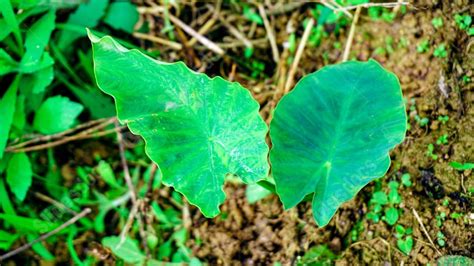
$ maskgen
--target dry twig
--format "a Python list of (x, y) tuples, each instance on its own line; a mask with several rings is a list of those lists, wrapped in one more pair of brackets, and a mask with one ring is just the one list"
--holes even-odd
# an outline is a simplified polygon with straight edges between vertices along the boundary
[(220, 55), (224, 55), (224, 51), (212, 41), (200, 34), (176, 17), (170, 14), (169, 13), (169, 17), (172, 22), (179, 27), (184, 31), (196, 39), (210, 50)]
[[(241, 47), (245, 46), (247, 45), (240, 40), (236, 40), (232, 42), (218, 43), (216, 44), (223, 49), (229, 49)], [(268, 46), (268, 42), (267, 38), (260, 38), (258, 39), (250, 40), (252, 47), (263, 47), (261, 48)], [(197, 50), (201, 50), (199, 49), (197, 48)]]
[(267, 34), (268, 39), (270, 43), (272, 51), (273, 59), (276, 63), (278, 63), (280, 57), (274, 33), (274, 29), (271, 26), (269, 21), (268, 20), (263, 4), (259, 4), (258, 7), (259, 12), (261, 17), (262, 17)]
[(407, 2), (391, 2), (387, 3), (364, 3), (356, 5), (348, 6), (344, 7), (340, 7), (334, 10), (337, 11), (346, 11), (359, 8), (379, 7), (393, 8), (399, 6), (404, 5), (408, 5), (411, 3)]
[(137, 32), (133, 33), (133, 36), (137, 38), (154, 42), (160, 44), (166, 45), (175, 50), (181, 50), (182, 48), (182, 44), (168, 40), (155, 36), (148, 34), (141, 33)]
[(125, 149), (121, 132), (118, 130), (119, 126), (118, 121), (116, 121), (115, 126), (117, 130), (117, 139), (119, 146), (119, 151), (123, 170), (125, 179), (130, 193), (132, 202), (132, 209), (130, 213), (126, 224), (121, 233), (120, 241), (119, 246), (121, 246), (125, 240), (126, 235), (130, 228), (136, 216), (139, 227), (139, 232), (143, 242), (143, 247), (147, 255), (149, 255), (149, 250), (146, 244), (146, 233), (143, 224), (142, 216), (136, 212), (141, 208), (143, 204), (142, 200), (137, 198), (137, 194), (131, 178), (128, 166), (125, 155)]
[(313, 18), (311, 18), (306, 26), (306, 27), (301, 40), (298, 46), (294, 60), (291, 67), (288, 75), (288, 79), (286, 81), (284, 93), (285, 95), (290, 89), (290, 88), (293, 84), (294, 76), (300, 60), (304, 50), (310, 34), (315, 22)]
[(342, 12), (347, 16), (350, 18), (352, 18), (353, 17), (351, 13), (346, 10), (339, 10), (342, 6), (334, 0), (321, 0), (320, 3), (333, 10), (333, 12), (337, 12), (341, 11)]
[[(116, 132), (116, 130), (114, 129), (108, 129), (110, 130), (101, 131), (96, 133), (82, 134), (81, 133), (52, 142), (33, 146), (24, 148), (14, 149), (5, 149), (5, 152), (10, 152), (14, 153), (27, 152), (36, 151), (40, 150), (54, 147), (73, 141), (87, 139), (104, 136)], [(125, 128), (126, 127), (120, 127), (119, 130), (121, 130)]]
[(156, 173), (157, 169), (158, 171), (158, 166), (154, 163), (152, 161), (151, 167), (149, 179), (147, 184), (147, 188), (146, 193), (145, 192), (146, 197), (151, 197), (151, 195), (153, 191), (153, 185)]
[(442, 256), (442, 254), (436, 247), (434, 243), (428, 233), (422, 221), (417, 212), (413, 207), (412, 209), (413, 213), (421, 228), (431, 245), (436, 251), (438, 254), (438, 255)]
[(32, 144), (40, 142), (44, 142), (60, 138), (64, 136), (77, 131), (80, 129), (86, 128), (94, 126), (98, 124), (105, 124), (107, 125), (113, 122), (116, 118), (114, 117), (112, 118), (105, 118), (89, 121), (85, 123), (79, 125), (71, 129), (66, 130), (62, 132), (51, 135), (40, 136), (30, 140), (10, 146), (6, 148), (7, 151), (12, 150), (14, 150)]
[(115, 126), (119, 148), (120, 158), (121, 156), (121, 162), (124, 174), (124, 177), (131, 195), (132, 202), (135, 206), (137, 203), (137, 198), (135, 189), (133, 185), (125, 155), (125, 150), (123, 141), (123, 137), (121, 132), (119, 129), (119, 125), (118, 121), (115, 121)]
[(72, 214), (72, 215), (76, 215), (79, 214), (62, 203), (50, 197), (39, 192), (35, 192), (34, 195), (34, 196), (43, 201), (49, 203), (54, 206), (60, 209), (62, 209)]
[[(221, 8), (222, 0), (217, 0), (215, 8), (213, 8), (211, 7), (210, 9), (213, 13), (212, 17), (198, 30), (198, 33), (202, 35), (204, 34), (211, 29), (211, 28), (215, 23), (218, 18)], [(188, 43), (189, 46), (193, 46), (197, 41), (197, 39), (193, 37), (192, 37), (190, 41)]]
[(361, 6), (356, 9), (355, 15), (352, 22), (349, 34), (344, 51), (342, 61), (343, 62), (347, 61), (349, 56), (350, 50), (354, 36), (356, 25), (358, 21), (360, 14), (361, 10)]
[(305, 4), (306, 4), (306, 1), (293, 1), (295, 2), (290, 2), (281, 6), (280, 6), (277, 8), (274, 7), (276, 6), (272, 6), (275, 8), (270, 8), (267, 13), (269, 15), (278, 15), (292, 11), (299, 8)]
[[(120, 236), (120, 241), (117, 246), (117, 248), (121, 247), (124, 242), (125, 242), (127, 234), (129, 231), (133, 223), (135, 217), (138, 211), (141, 204), (141, 200), (140, 202), (139, 200), (134, 203), (127, 219), (127, 221), (122, 230)], [(132, 200), (133, 202), (133, 198), (132, 196)]]
[(222, 15), (219, 15), (219, 19), (222, 24), (228, 29), (230, 33), (236, 37), (236, 38), (244, 43), (246, 47), (252, 47), (252, 43), (236, 28), (226, 21), (226, 17), (225, 19)]
[[(224, 55), (224, 50), (223, 50), (213, 42), (201, 34), (197, 32), (192, 28), (178, 18), (170, 14), (168, 14), (169, 19), (177, 26), (190, 35), (196, 39), (210, 50), (220, 55)], [(141, 7), (137, 8), (138, 12), (142, 14), (151, 14), (164, 13), (168, 10), (161, 6), (155, 5), (151, 7)]]

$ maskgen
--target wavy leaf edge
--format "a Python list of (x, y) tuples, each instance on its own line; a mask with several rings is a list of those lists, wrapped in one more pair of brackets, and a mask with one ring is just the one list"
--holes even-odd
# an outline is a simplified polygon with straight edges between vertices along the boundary
[[(212, 82), (215, 80), (221, 80), (232, 84), (236, 84), (247, 93), (254, 104), (262, 125), (265, 125), (266, 131), (265, 135), (268, 135), (269, 127), (258, 113), (259, 105), (250, 92), (250, 91), (237, 82), (230, 82), (219, 76), (210, 77), (204, 73), (197, 72), (191, 69), (182, 61), (172, 62), (174, 63), (165, 62), (154, 59), (138, 50), (139, 49), (128, 49), (122, 46), (109, 35), (105, 35), (101, 37), (96, 36), (89, 28), (86, 28), (88, 38), (91, 40), (92, 45), (97, 44), (105, 40), (115, 48), (123, 53), (137, 53), (145, 57), (149, 60), (159, 65), (170, 65), (168, 66), (176, 65), (186, 69), (195, 75), (205, 77), (208, 81)], [(117, 103), (117, 98), (113, 95), (105, 91), (97, 81), (97, 86), (101, 89), (102, 92), (113, 98), (118, 121), (123, 124), (126, 124), (132, 134), (138, 135), (142, 138), (145, 144), (145, 153), (154, 163), (158, 165), (158, 170), (162, 174), (161, 169), (159, 166), (158, 162), (154, 161), (150, 155), (150, 146), (148, 141), (143, 136), (142, 132), (133, 128), (128, 124), (134, 120), (120, 119)], [(178, 188), (162, 179), (162, 183), (169, 187), (171, 187), (185, 197), (189, 203), (197, 207), (202, 214), (207, 218), (213, 218), (220, 214), (220, 205), (227, 199), (227, 195), (224, 190), (224, 183), (220, 187), (220, 192), (223, 197), (221, 202), (217, 204), (216, 208), (219, 209), (218, 213), (207, 215), (199, 205), (192, 201)], [(255, 181), (254, 184), (267, 178), (270, 170), (268, 156), (270, 149), (266, 144), (267, 164), (266, 175)], [(226, 176), (230, 174), (238, 176), (240, 180), (246, 184), (253, 184), (245, 182), (245, 180), (236, 174), (228, 172)], [(94, 75), (97, 80), (96, 64), (94, 60)], [(94, 56), (94, 49), (91, 50)]]
[[(359, 188), (353, 196), (347, 199), (342, 199), (335, 210), (330, 216), (330, 219), (321, 223), (314, 213), (314, 206), (313, 202), (315, 198), (315, 191), (307, 193), (303, 196), (295, 203), (289, 204), (284, 202), (279, 191), (279, 186), (275, 186), (276, 193), (279, 197), (285, 211), (290, 209), (296, 206), (310, 196), (311, 198), (313, 213), (313, 217), (318, 225), (318, 226), (323, 227), (327, 225), (335, 214), (342, 204), (351, 200), (365, 187), (376, 179), (384, 176), (390, 168), (391, 162), (390, 153), (395, 147), (403, 142), (405, 138), (408, 129), (406, 125), (405, 126), (404, 131), (399, 140), (387, 150), (385, 158), (386, 160), (386, 166), (384, 166), (384, 171), (379, 175), (366, 182)], [(378, 69), (382, 71), (395, 81), (398, 87), (397, 91), (402, 99), (403, 106), (403, 95), (399, 78), (392, 72), (386, 69), (377, 61), (371, 58), (366, 61), (348, 61), (331, 65), (327, 65), (316, 71), (306, 75), (297, 82), (293, 87), (293, 89), (282, 97), (277, 104), (273, 112), (275, 115), (285, 97), (293, 94), (305, 80), (317, 75), (323, 71), (327, 71), (330, 69), (337, 68), (345, 64), (353, 64), (354, 62), (369, 65), (375, 65)], [(272, 133), (272, 123), (275, 119), (271, 119), (269, 133), (272, 144), (269, 154), (269, 159), (272, 171), (273, 170), (272, 161), (272, 152), (274, 149)], [(405, 121), (407, 121), (407, 116), (406, 112), (403, 112)]]

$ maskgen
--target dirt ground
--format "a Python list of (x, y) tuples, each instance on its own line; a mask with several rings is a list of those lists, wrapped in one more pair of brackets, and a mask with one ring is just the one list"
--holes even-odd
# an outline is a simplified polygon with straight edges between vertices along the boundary
[[(417, 212), (431, 239), (435, 241), (437, 231), (435, 213), (445, 212), (448, 217), (452, 212), (472, 213), (472, 198), (467, 198), (463, 190), (474, 186), (471, 171), (459, 172), (448, 166), (449, 161), (473, 162), (474, 158), (474, 134), (473, 83), (463, 84), (459, 82), (464, 74), (473, 78), (473, 56), (472, 39), (457, 28), (453, 18), (456, 13), (473, 11), (473, 6), (469, 6), (467, 1), (419, 1), (404, 14), (399, 14), (393, 23), (371, 20), (363, 13), (357, 27), (350, 56), (363, 61), (373, 57), (399, 77), (405, 98), (416, 103), (416, 110), (410, 112), (411, 128), (408, 132), (406, 140), (392, 152), (392, 166), (383, 182), (407, 172), (411, 175), (414, 186), (401, 191), (403, 214), (398, 222), (406, 227), (413, 227), (414, 246), (410, 256), (403, 255), (397, 248), (394, 228), (382, 222), (374, 223), (363, 218), (368, 210), (368, 202), (374, 184), (368, 186), (353, 200), (344, 204), (326, 228), (318, 228), (312, 218), (310, 203), (303, 204), (283, 213), (281, 204), (276, 196), (271, 196), (253, 205), (247, 203), (243, 186), (227, 185), (226, 190), (228, 197), (222, 209), (227, 218), (205, 219), (195, 208), (191, 208), (192, 216), (192, 238), (188, 243), (197, 257), (212, 264), (268, 265), (278, 261), (285, 265), (294, 264), (311, 246), (325, 243), (337, 256), (336, 265), (387, 265), (387, 263), (413, 265), (433, 265), (440, 255), (430, 244), (419, 223), (413, 214), (413, 209)], [(446, 246), (437, 248), (441, 254), (474, 256), (474, 231), (471, 222), (450, 219), (443, 224), (442, 231), (446, 237)], [(318, 47), (306, 48), (297, 74), (297, 78), (316, 70), (326, 64), (340, 61), (342, 50), (333, 48), (333, 42), (345, 43), (349, 26), (337, 36), (332, 35)], [(236, 78), (246, 86), (253, 89), (257, 99), (262, 99), (262, 115), (268, 115), (268, 106), (272, 106), (278, 92), (270, 80), (259, 86)], [(431, 44), (446, 43), (448, 56), (443, 59), (433, 57), (432, 53), (417, 53), (416, 45), (428, 38)], [(435, 143), (440, 134), (448, 134), (449, 144), (440, 147), (438, 160), (432, 160), (425, 154), (428, 143)], [(419, 127), (414, 120), (415, 115), (429, 118), (432, 123), (427, 127)], [(363, 228), (356, 243), (348, 240), (357, 223)], [(435, 30), (430, 21), (435, 17), (442, 17), (444, 22), (442, 30)], [(388, 37), (393, 50), (389, 53), (377, 53), (377, 47), (386, 47)], [(449, 120), (445, 125), (436, 119), (441, 115), (449, 115)], [(444, 196), (451, 200), (449, 206), (442, 206)], [(282, 18), (281, 27), (285, 26), (290, 14)], [(276, 32), (285, 30), (277, 27)]]
[[(474, 187), (472, 171), (458, 171), (449, 166), (449, 161), (474, 162), (474, 93), (474, 82), (463, 82), (463, 77), (474, 79), (474, 40), (458, 28), (453, 15), (461, 13), (474, 14), (474, 6), (467, 0), (421, 0), (408, 7), (405, 13), (399, 11), (392, 23), (371, 19), (364, 9), (357, 25), (349, 59), (366, 60), (372, 57), (399, 77), (407, 105), (411, 127), (404, 142), (391, 152), (392, 164), (387, 176), (379, 181), (382, 186), (406, 173), (410, 174), (413, 186), (400, 190), (402, 214), (398, 222), (406, 228), (412, 227), (414, 243), (410, 256), (403, 254), (397, 247), (395, 228), (384, 222), (375, 223), (365, 217), (369, 210), (369, 201), (376, 185), (373, 181), (352, 200), (344, 204), (326, 227), (320, 228), (315, 224), (309, 201), (284, 212), (278, 196), (272, 195), (254, 204), (249, 204), (245, 196), (245, 186), (228, 182), (225, 188), (227, 198), (221, 209), (222, 214), (213, 219), (207, 219), (193, 206), (185, 205), (188, 211), (182, 214), (190, 234), (186, 245), (198, 259), (210, 265), (295, 265), (312, 247), (325, 244), (335, 256), (328, 265), (433, 265), (441, 255), (461, 255), (474, 257), (474, 240), (472, 199), (466, 191)], [(249, 39), (256, 40), (254, 57), (265, 63), (265, 69), (260, 77), (250, 80), (251, 71), (237, 61), (243, 52), (242, 44), (228, 49), (226, 58), (219, 57), (199, 45), (187, 47), (184, 52), (163, 52), (162, 60), (171, 62), (181, 60), (191, 67), (212, 76), (218, 75), (237, 81), (250, 90), (261, 105), (261, 114), (268, 123), (270, 115), (283, 93), (281, 77), (288, 73), (288, 65), (274, 63), (264, 27), (242, 28)], [(319, 46), (306, 46), (297, 70), (295, 80), (326, 65), (340, 62), (350, 27), (350, 22), (335, 34), (331, 24), (324, 27), (328, 33)], [(76, 165), (94, 165), (94, 153), (99, 153), (102, 158), (117, 154), (115, 144), (100, 140), (71, 143), (58, 148), (60, 170), (67, 182), (72, 182)], [(288, 28), (294, 28), (298, 40), (303, 34), (302, 21), (310, 15), (310, 4), (303, 4), (290, 10), (270, 17), (275, 29), (277, 42), (280, 48), (288, 38)], [(206, 18), (198, 19), (201, 7), (181, 9), (179, 18), (196, 28), (205, 23)], [(77, 252), (82, 255), (100, 244), (100, 237), (87, 233), (79, 241), (84, 241), (84, 249)], [(224, 43), (232, 35), (221, 27), (205, 35), (216, 43)], [(447, 134), (448, 144), (435, 146), (436, 161), (426, 155), (427, 145), (434, 143), (442, 134)], [(446, 219), (440, 229), (436, 217), (442, 212), (448, 217), (455, 213), (465, 213), (465, 219)], [(447, 57), (439, 58), (433, 56), (434, 47), (441, 42), (446, 45)], [(423, 230), (422, 224), (431, 240), (435, 241), (440, 230), (445, 234), (445, 246), (432, 245)], [(417, 45), (424, 40), (430, 40), (429, 52), (417, 53)], [(434, 29), (431, 20), (440, 16), (444, 22), (441, 29)], [(161, 200), (169, 198), (171, 189), (163, 188), (158, 193)], [(431, 122), (426, 126), (419, 126), (416, 117), (428, 118)], [(438, 117), (447, 115), (450, 119), (445, 123), (439, 122)], [(282, 53), (283, 62), (291, 56), (286, 49)], [(111, 225), (107, 232), (111, 234), (120, 232)], [(158, 24), (163, 22), (153, 17), (144, 17)], [(159, 27), (151, 25), (150, 31), (159, 32)], [(177, 32), (178, 38), (183, 40), (185, 34)], [(130, 149), (135, 139), (130, 136)], [(67, 250), (63, 247), (55, 249), (59, 252)], [(416, 219), (414, 211), (421, 217)], [(449, 205), (443, 204), (448, 199)]]

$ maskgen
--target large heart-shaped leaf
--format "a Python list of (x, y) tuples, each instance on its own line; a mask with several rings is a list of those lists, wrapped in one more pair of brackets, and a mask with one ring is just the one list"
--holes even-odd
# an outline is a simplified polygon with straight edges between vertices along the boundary
[(295, 89), (283, 98), (277, 106), (270, 127), (270, 134), (273, 145), (270, 156), (277, 191), (286, 209), (293, 207), (310, 194), (314, 193), (312, 207), (315, 220), (321, 226), (326, 225), (342, 203), (350, 199), (369, 182), (385, 174), (390, 164), (389, 150), (404, 139), (406, 128), (406, 115), (399, 82), (395, 75), (383, 69), (377, 62), (371, 60), (367, 62), (349, 62), (325, 67), (318, 71), (305, 77), (296, 85)]
[(181, 62), (171, 64), (156, 61), (136, 50), (127, 50), (110, 37), (99, 38), (89, 33), (93, 46), (95, 73), (99, 87), (106, 93), (114, 97), (119, 120), (127, 125), (132, 132), (142, 136), (146, 142), (146, 151), (150, 158), (159, 165), (163, 175), (163, 182), (184, 194), (191, 203), (199, 207), (205, 216), (212, 217), (219, 213), (219, 206), (226, 198), (222, 188), (226, 174), (236, 174), (246, 183), (252, 183), (267, 176), (268, 168), (267, 158), (268, 148), (265, 142), (267, 127), (258, 112), (259, 106), (250, 93), (237, 83), (228, 82), (219, 77), (211, 79), (205, 75), (191, 71)]

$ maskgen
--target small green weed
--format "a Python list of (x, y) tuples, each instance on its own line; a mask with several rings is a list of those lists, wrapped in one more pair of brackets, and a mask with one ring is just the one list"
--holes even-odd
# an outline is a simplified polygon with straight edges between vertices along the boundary
[(439, 246), (444, 247), (446, 242), (445, 241), (445, 236), (440, 230), (437, 234), (437, 244), (438, 242)]
[(446, 207), (449, 205), (449, 199), (445, 198), (447, 199), (444, 199), (442, 205)]
[(447, 123), (449, 120), (449, 116), (447, 115), (443, 116), (442, 115), (438, 116), (437, 120), (441, 122), (443, 125)]
[(309, 265), (332, 265), (334, 260), (338, 257), (326, 246), (328, 245), (318, 245), (311, 248), (305, 253), (303, 257), (298, 258), (296, 265), (300, 266)]
[(435, 49), (433, 53), (434, 56), (438, 58), (445, 58), (447, 57), (447, 53), (445, 44), (442, 44), (438, 45)]
[(462, 213), (454, 212), (450, 214), (450, 217), (453, 219), (458, 219), (462, 217), (463, 215)]
[(410, 44), (408, 39), (404, 37), (400, 37), (400, 39), (398, 45), (399, 48), (405, 48), (409, 46), (409, 44)]
[(456, 14), (454, 18), (455, 21), (458, 26), (461, 30), (465, 30), (469, 36), (470, 36), (474, 35), (474, 27), (470, 27), (470, 26), (472, 22), (472, 17), (469, 15), (464, 15)]
[(413, 245), (413, 239), (411, 235), (413, 231), (411, 227), (405, 229), (402, 225), (399, 224), (395, 226), (396, 235), (395, 233), (395, 235), (397, 239), (397, 246), (405, 255), (409, 255), (412, 249)]
[(427, 156), (432, 158), (433, 160), (437, 160), (438, 158), (438, 154), (437, 156), (434, 152), (434, 148), (435, 149), (433, 144), (429, 143), (431, 144), (428, 144), (426, 154)]
[(462, 80), (464, 84), (467, 84), (471, 82), (471, 78), (467, 75), (463, 75)]
[(246, 47), (244, 50), (244, 57), (248, 59), (252, 57), (254, 51), (253, 47)]
[(407, 187), (411, 187), (412, 186), (411, 177), (409, 173), (406, 173), (402, 175), (401, 180), (403, 185)]
[(427, 126), (429, 123), (429, 118), (423, 117), (423, 118), (417, 115), (415, 116), (415, 120), (419, 125), (421, 127)]
[[(398, 189), (400, 186), (399, 182), (395, 181), (390, 181), (388, 184), (388, 193), (386, 193), (382, 190), (377, 191), (373, 193), (372, 197), (369, 203), (370, 205), (370, 212), (367, 213), (367, 219), (372, 220), (374, 223), (378, 223), (381, 219), (391, 226), (395, 225), (399, 218), (400, 211), (396, 206), (403, 201), (399, 193), (398, 194)], [(381, 215), (383, 210), (383, 216)]]
[(365, 229), (363, 223), (361, 221), (357, 221), (351, 230), (349, 234), (352, 242), (356, 242), (358, 239), (360, 235)]
[(296, 35), (294, 32), (290, 34), (288, 40), (288, 49), (292, 55), (293, 54), (294, 54), (296, 50)]
[(442, 135), (437, 139), (436, 144), (440, 145), (444, 145), (448, 144), (448, 134), (444, 134)]
[(428, 125), (430, 121), (429, 118), (425, 117), (421, 117), (418, 113), (416, 107), (416, 103), (414, 98), (410, 99), (410, 105), (409, 109), (410, 111), (410, 116), (408, 117), (414, 116), (414, 118), (417, 123), (420, 127), (424, 127)]
[(255, 12), (255, 9), (247, 5), (243, 5), (243, 13), (244, 17), (253, 22), (259, 25), (263, 25), (263, 20), (260, 16), (260, 15)]
[(389, 9), (384, 8), (380, 7), (372, 7), (368, 8), (368, 14), (371, 19), (375, 21), (380, 20), (382, 20), (386, 22), (391, 23), (394, 21), (396, 14)]
[(430, 47), (429, 40), (424, 40), (420, 42), (417, 46), (417, 52), (420, 53), (424, 53), (428, 51)]
[(467, 170), (474, 169), (474, 163), (466, 162), (468, 163), (462, 163), (453, 161), (449, 163), (451, 167), (452, 167), (457, 170), (462, 171)]
[(408, 256), (410, 253), (413, 247), (413, 240), (412, 236), (408, 235), (410, 236), (406, 236), (405, 239), (398, 239), (397, 242), (397, 246), (404, 254)]
[(443, 26), (443, 19), (440, 17), (435, 17), (437, 18), (433, 18), (431, 22), (435, 29), (438, 29)]
[(435, 216), (436, 222), (437, 227), (442, 227), (443, 224), (446, 218), (446, 213), (444, 212), (440, 212), (439, 214)]

